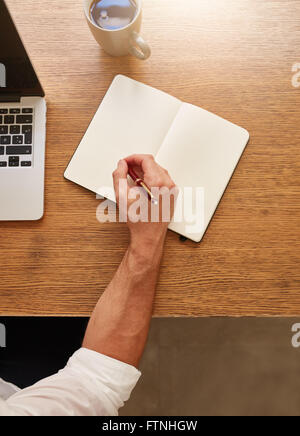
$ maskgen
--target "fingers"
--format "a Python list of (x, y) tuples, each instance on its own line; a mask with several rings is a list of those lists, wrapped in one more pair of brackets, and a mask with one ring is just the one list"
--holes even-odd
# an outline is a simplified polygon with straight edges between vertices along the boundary
[(137, 167), (141, 168), (144, 174), (144, 181), (149, 184), (149, 187), (160, 187), (165, 186), (169, 188), (173, 187), (175, 185), (168, 173), (168, 172), (157, 163), (152, 155), (132, 155), (125, 159), (128, 165), (133, 167)]
[(126, 160), (120, 160), (117, 168), (114, 172), (113, 174), (113, 178), (114, 188), (116, 196), (117, 202), (119, 202), (119, 198), (121, 185), (120, 184), (120, 180), (126, 180), (126, 196), (127, 194), (127, 184), (128, 166)]
[(144, 173), (148, 173), (151, 172), (156, 171), (159, 166), (155, 161), (154, 157), (152, 155), (148, 155), (142, 154), (140, 155), (136, 154), (130, 156), (126, 158), (125, 159), (128, 165), (133, 166), (137, 166), (141, 167)]
[[(160, 213), (162, 213), (162, 206), (166, 205), (165, 199), (169, 200), (169, 214), (172, 218), (174, 211), (174, 207), (177, 194), (176, 190), (176, 186), (169, 174), (167, 170), (166, 170), (156, 163), (154, 157), (150, 155), (133, 155), (119, 161), (117, 169), (114, 171), (113, 176), (114, 188), (119, 209), (119, 212), (123, 214), (122, 216), (126, 217), (128, 213), (128, 210), (130, 188), (128, 184), (127, 179), (129, 168), (137, 169), (138, 173), (143, 173), (141, 176), (150, 190), (157, 190), (153, 194), (157, 201)], [(171, 220), (168, 216), (167, 221)], [(122, 201), (126, 199), (128, 201)]]

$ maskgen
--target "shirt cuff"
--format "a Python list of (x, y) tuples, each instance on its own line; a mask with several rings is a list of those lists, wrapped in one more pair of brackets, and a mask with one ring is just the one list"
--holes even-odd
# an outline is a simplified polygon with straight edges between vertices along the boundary
[(67, 364), (67, 368), (72, 369), (81, 373), (92, 379), (96, 382), (100, 382), (102, 386), (104, 386), (110, 391), (117, 392), (123, 403), (128, 400), (133, 390), (141, 375), (141, 372), (134, 367), (130, 365), (89, 349), (81, 348), (72, 355)]

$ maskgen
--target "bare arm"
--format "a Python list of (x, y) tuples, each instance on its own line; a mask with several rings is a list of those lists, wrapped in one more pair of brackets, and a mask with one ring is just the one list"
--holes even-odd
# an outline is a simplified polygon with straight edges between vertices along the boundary
[[(137, 366), (143, 352), (147, 338), (152, 311), (154, 296), (168, 223), (164, 222), (154, 223), (132, 223), (128, 222), (131, 238), (129, 247), (112, 281), (100, 299), (93, 313), (88, 326), (83, 344), (84, 347), (132, 365)], [(118, 190), (119, 180), (127, 178), (128, 164), (134, 165), (142, 171), (145, 182), (151, 187), (160, 187), (165, 186), (170, 189), (175, 186), (167, 172), (158, 165), (151, 156), (134, 156), (119, 162), (118, 168), (114, 174), (114, 182), (118, 204), (120, 201)]]
[[(71, 357), (66, 367), (56, 374), (40, 381), (34, 385), (18, 392), (4, 401), (0, 399), (0, 415), (104, 415), (115, 415), (129, 397), (141, 373), (133, 367), (137, 366), (146, 342), (152, 311), (154, 295), (168, 222), (148, 223), (139, 222), (135, 223), (128, 221), (130, 233), (130, 245), (113, 279), (96, 306), (87, 329), (82, 348)], [(137, 167), (148, 186), (173, 188), (174, 184), (165, 170), (158, 166), (151, 156), (133, 156), (119, 163), (118, 168), (114, 175), (114, 181), (118, 203), (121, 203), (118, 189), (119, 180), (126, 179), (128, 168), (127, 162)], [(125, 184), (125, 192), (120, 193), (128, 198), (129, 187)], [(123, 212), (130, 214), (130, 209)]]

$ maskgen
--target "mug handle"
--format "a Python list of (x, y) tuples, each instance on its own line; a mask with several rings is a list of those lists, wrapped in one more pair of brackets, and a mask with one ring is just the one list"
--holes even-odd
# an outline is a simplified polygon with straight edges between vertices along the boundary
[(129, 50), (131, 54), (141, 60), (145, 60), (149, 58), (151, 54), (151, 50), (150, 47), (144, 40), (137, 32), (133, 32), (130, 37), (130, 43), (131, 45)]

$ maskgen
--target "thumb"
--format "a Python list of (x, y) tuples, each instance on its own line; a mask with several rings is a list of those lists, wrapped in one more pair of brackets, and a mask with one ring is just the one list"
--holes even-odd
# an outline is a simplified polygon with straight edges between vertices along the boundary
[[(128, 168), (127, 162), (125, 160), (121, 160), (118, 162), (118, 166), (116, 170), (114, 171), (113, 176), (114, 189), (115, 191), (117, 202), (119, 202), (119, 198), (121, 193), (120, 191), (122, 188), (122, 186), (126, 188), (126, 192), (124, 193), (127, 197), (127, 192), (128, 186), (127, 182)], [(120, 180), (125, 180), (125, 182), (124, 183), (120, 185)]]

